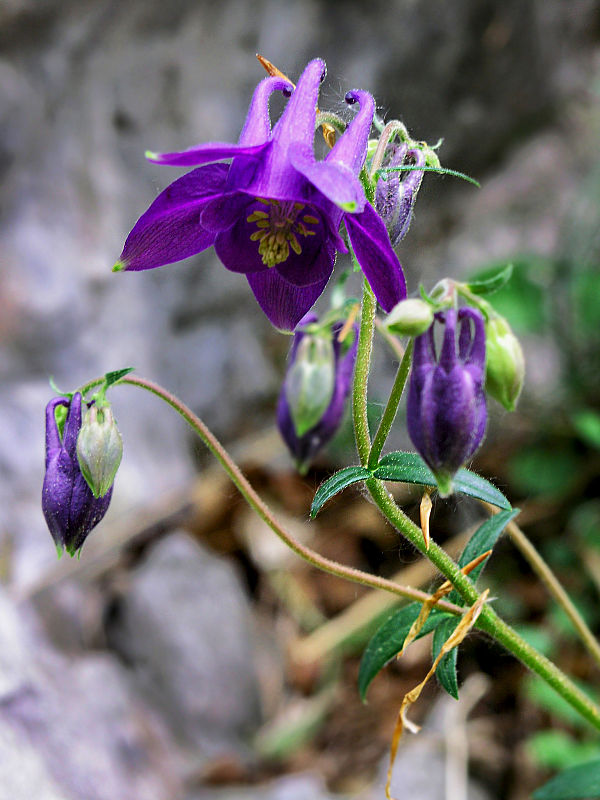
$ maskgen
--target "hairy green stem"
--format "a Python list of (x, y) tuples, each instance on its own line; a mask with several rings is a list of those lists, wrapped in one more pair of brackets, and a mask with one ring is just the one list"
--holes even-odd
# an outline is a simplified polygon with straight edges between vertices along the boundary
[(376, 301), (373, 293), (365, 278), (364, 282), (361, 318), (357, 356), (354, 373), (352, 396), (352, 406), (355, 437), (359, 457), (362, 465), (367, 465), (371, 448), (367, 402), (367, 390), (375, 325)]
[(412, 359), (413, 341), (412, 337), (407, 345), (402, 359), (399, 365), (395, 380), (371, 447), (368, 462), (368, 467), (374, 469), (377, 465), (382, 451), (394, 421), (407, 379)]
[[(519, 634), (501, 619), (489, 605), (484, 605), (476, 624), (477, 628), (487, 633), (550, 685), (592, 725), (600, 731), (600, 709), (554, 664), (528, 644)], [(373, 500), (387, 520), (437, 567), (444, 577), (450, 580), (463, 599), (471, 606), (479, 599), (479, 594), (473, 583), (461, 571), (457, 564), (432, 540), (427, 550), (421, 529), (410, 520), (398, 506), (383, 482), (376, 479), (368, 479), (366, 485)], [(360, 423), (367, 406), (367, 383), (365, 379), (355, 380), (353, 387), (353, 407), (355, 411), (355, 431), (358, 453), (362, 455), (370, 450), (369, 430)], [(358, 347), (357, 364), (361, 363), (363, 369), (370, 362), (374, 327), (373, 295), (365, 282), (363, 301), (368, 310), (363, 310), (362, 319), (366, 321), (365, 331), (361, 330)], [(361, 354), (361, 346), (366, 351)]]

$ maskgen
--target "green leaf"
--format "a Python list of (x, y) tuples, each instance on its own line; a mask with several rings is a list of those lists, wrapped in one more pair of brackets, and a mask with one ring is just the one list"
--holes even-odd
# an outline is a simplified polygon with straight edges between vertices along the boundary
[(360, 466), (353, 466), (341, 470), (337, 472), (319, 486), (312, 503), (310, 514), (312, 518), (316, 517), (324, 504), (333, 496), (352, 484), (365, 480), (373, 476), (371, 471), (364, 467)]
[(559, 730), (544, 730), (531, 735), (526, 742), (526, 749), (531, 759), (540, 766), (554, 770), (563, 770), (590, 760), (598, 758), (600, 754), (600, 747), (596, 741), (578, 741), (565, 731)]
[(567, 769), (557, 775), (533, 793), (533, 800), (590, 800), (600, 797), (600, 758)]
[[(387, 454), (382, 458), (373, 473), (373, 477), (384, 480), (406, 482), (436, 487), (436, 479), (432, 472), (419, 455), (415, 453), (397, 451)], [(488, 481), (467, 469), (461, 468), (453, 478), (454, 491), (468, 495), (485, 501), (505, 510), (511, 510), (511, 505), (501, 492)]]
[(483, 275), (480, 279), (467, 283), (467, 287), (472, 294), (481, 295), (490, 294), (499, 290), (510, 280), (513, 272), (513, 264), (507, 264), (509, 265), (493, 268)]
[[(369, 684), (378, 673), (402, 648), (407, 635), (412, 625), (417, 618), (422, 607), (422, 603), (414, 602), (393, 613), (383, 624), (372, 637), (363, 654), (359, 670), (358, 687), (361, 698), (364, 702)], [(431, 632), (443, 621), (453, 616), (434, 607), (417, 637), (417, 639)]]
[[(456, 646), (441, 659), (436, 671), (436, 676), (443, 689), (455, 699), (458, 700), (459, 696), (457, 676), (457, 664), (458, 646)], [(460, 618), (452, 617), (442, 622), (435, 630), (432, 645), (432, 656), (435, 661), (444, 644), (454, 631), (460, 622)]]
[(104, 390), (108, 389), (109, 387), (117, 382), (135, 369), (136, 368), (125, 368), (120, 370), (109, 372), (105, 374), (105, 381)]
[(587, 409), (578, 412), (572, 415), (572, 421), (575, 428), (581, 439), (589, 445), (600, 450), (600, 414), (591, 409)]

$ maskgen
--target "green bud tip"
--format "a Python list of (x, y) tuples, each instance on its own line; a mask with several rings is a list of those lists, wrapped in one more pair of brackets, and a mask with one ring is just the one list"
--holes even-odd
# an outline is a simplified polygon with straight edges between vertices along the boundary
[(112, 272), (117, 272), (124, 271), (126, 268), (126, 264), (122, 261), (120, 260), (116, 262), (112, 268)]
[(345, 211), (351, 213), (355, 211), (357, 206), (356, 202), (354, 201), (348, 201), (350, 202), (343, 203), (339, 206)]
[(451, 495), (454, 491), (453, 484), (453, 475), (446, 473), (439, 473), (435, 475), (437, 484), (438, 493), (441, 498), (445, 498)]
[(148, 150), (146, 150), (144, 154), (145, 158), (152, 161), (156, 161), (159, 160), (159, 154), (156, 152)]

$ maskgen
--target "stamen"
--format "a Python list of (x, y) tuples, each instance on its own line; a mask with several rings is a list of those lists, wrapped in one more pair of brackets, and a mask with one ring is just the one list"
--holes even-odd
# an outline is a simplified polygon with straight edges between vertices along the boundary
[(296, 255), (302, 254), (302, 246), (298, 236), (305, 237), (316, 235), (316, 231), (308, 229), (307, 225), (318, 225), (320, 221), (318, 217), (312, 214), (305, 214), (300, 222), (298, 218), (301, 211), (305, 208), (305, 204), (298, 202), (291, 203), (272, 199), (256, 198), (257, 201), (269, 207), (268, 211), (254, 210), (246, 217), (246, 221), (251, 224), (255, 224), (258, 229), (250, 234), (250, 240), (259, 242), (258, 250), (264, 264), (269, 268), (286, 261), (290, 255), (290, 247)]

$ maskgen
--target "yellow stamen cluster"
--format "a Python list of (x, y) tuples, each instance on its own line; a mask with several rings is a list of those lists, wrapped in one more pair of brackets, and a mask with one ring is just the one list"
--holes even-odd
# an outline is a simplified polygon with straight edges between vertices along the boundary
[(268, 207), (268, 211), (255, 210), (247, 218), (247, 222), (256, 224), (258, 230), (251, 234), (250, 239), (254, 241), (259, 241), (259, 252), (266, 267), (273, 267), (286, 261), (290, 254), (290, 247), (298, 256), (303, 250), (296, 234), (306, 237), (315, 235), (315, 231), (309, 229), (307, 225), (318, 225), (319, 219), (315, 216), (307, 214), (298, 219), (300, 212), (306, 207), (301, 203), (281, 202), (277, 200), (267, 200), (258, 197), (257, 200)]

